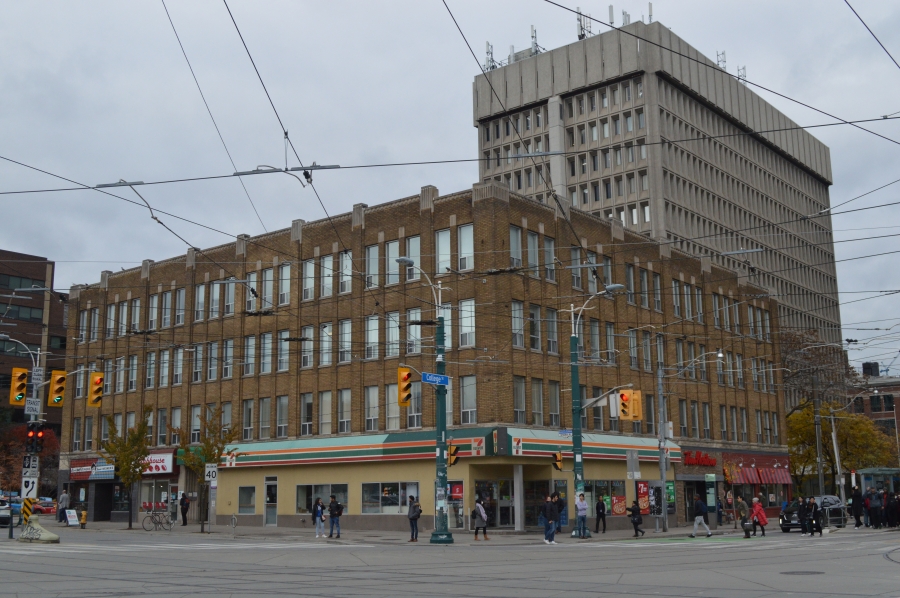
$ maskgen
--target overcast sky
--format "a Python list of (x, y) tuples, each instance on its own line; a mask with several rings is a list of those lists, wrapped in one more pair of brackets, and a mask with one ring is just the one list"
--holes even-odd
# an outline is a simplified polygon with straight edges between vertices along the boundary
[[(197, 90), (160, 0), (123, 2), (6, 2), (0, 27), (0, 155), (91, 185), (124, 179), (147, 181), (230, 174), (233, 170)], [(477, 139), (472, 124), (471, 85), (478, 68), (440, 0), (361, 2), (290, 2), (231, 0), (230, 6), (290, 136), (304, 163), (351, 165), (476, 157)], [(727, 71), (746, 65), (748, 79), (848, 120), (880, 117), (900, 110), (900, 72), (842, 0), (786, 1), (656, 0), (653, 16), (714, 61), (717, 50), (727, 52)], [(57, 288), (98, 281), (101, 269), (115, 270), (184, 253), (186, 245), (151, 220), (146, 209), (91, 191), (0, 196), (4, 212), (2, 248), (45, 256), (57, 262)], [(238, 169), (285, 165), (283, 134), (222, 2), (168, 0), (169, 11)], [(491, 1), (447, 0), (480, 61), (487, 41), (493, 42), (498, 58), (529, 45), (530, 25), (537, 25), (539, 45), (550, 49), (576, 41), (575, 15), (539, 0)], [(475, 163), (453, 165), (360, 169), (316, 174), (316, 184), (330, 214), (348, 212), (354, 203), (376, 204), (414, 194), (428, 183), (447, 193), (470, 187), (478, 179)], [(846, 125), (812, 132), (831, 148), (834, 177), (831, 198), (833, 206), (900, 177), (900, 146)], [(154, 207), (233, 234), (264, 232), (237, 179), (138, 188)], [(245, 183), (267, 230), (286, 228), (292, 219), (316, 220), (325, 216), (311, 191), (285, 175), (245, 177)], [(900, 234), (900, 205), (834, 216), (835, 240), (866, 239), (836, 244), (837, 260), (899, 250), (898, 238), (868, 239), (873, 236)], [(842, 303), (900, 287), (899, 254), (837, 263)], [(869, 339), (887, 332), (858, 329), (900, 325), (900, 295), (843, 305), (844, 338)], [(856, 9), (892, 54), (900, 60), (900, 3), (852, 0)], [(66, 187), (70, 184), (7, 162), (0, 162), (1, 191)], [(230, 241), (227, 236), (163, 215), (163, 220), (194, 246), (205, 247)], [(898, 336), (886, 336), (850, 353), (851, 361), (890, 361), (900, 348)], [(802, 126), (833, 121), (806, 108), (761, 91), (761, 95)], [(858, 208), (900, 201), (900, 183), (847, 205)], [(635, 21), (647, 16), (647, 2), (615, 3), (617, 25), (625, 9)], [(867, 127), (900, 141), (900, 123), (885, 120)], [(579, 1), (583, 10), (606, 21), (609, 4)], [(129, 189), (114, 192), (138, 201)], [(892, 372), (900, 375), (900, 359)]]

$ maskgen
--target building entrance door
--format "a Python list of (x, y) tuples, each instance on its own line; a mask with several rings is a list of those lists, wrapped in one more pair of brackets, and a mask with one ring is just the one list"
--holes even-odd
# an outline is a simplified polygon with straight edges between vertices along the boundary
[(265, 520), (264, 524), (267, 526), (277, 526), (277, 477), (271, 476), (265, 477)]
[(513, 487), (512, 480), (476, 480), (475, 485), (476, 498), (481, 498), (488, 518), (488, 527), (513, 527), (515, 523)]

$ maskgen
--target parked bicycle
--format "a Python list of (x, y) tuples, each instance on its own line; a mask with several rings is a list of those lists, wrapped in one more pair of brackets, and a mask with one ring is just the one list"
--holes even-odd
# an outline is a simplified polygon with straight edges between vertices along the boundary
[[(147, 514), (143, 520), (142, 525), (145, 531), (157, 531), (162, 529), (170, 532), (175, 522), (172, 518), (170, 513), (162, 502), (155, 506), (162, 507), (158, 510), (154, 508), (146, 508)], [(150, 507), (149, 502), (145, 507)]]

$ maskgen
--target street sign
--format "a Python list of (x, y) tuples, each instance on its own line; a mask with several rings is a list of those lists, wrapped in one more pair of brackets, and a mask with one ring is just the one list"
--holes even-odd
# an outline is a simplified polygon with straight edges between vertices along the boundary
[(39, 478), (39, 457), (36, 455), (25, 455), (23, 458), (22, 474), (23, 478)]
[(23, 476), (21, 486), (23, 499), (31, 498), (32, 499), (37, 499), (38, 495), (38, 480), (35, 478), (27, 478)]
[(212, 483), (216, 481), (217, 477), (218, 465), (214, 463), (207, 463), (205, 466), (205, 474), (204, 478), (207, 483)]
[(563, 430), (559, 430), (558, 432), (559, 436), (567, 437), (568, 436), (572, 436), (573, 433), (571, 429), (565, 429)]
[(42, 384), (44, 380), (44, 367), (34, 367), (31, 371), (31, 383), (35, 386)]
[(30, 397), (25, 399), (25, 415), (41, 415), (41, 400), (38, 398), (34, 398)]
[(422, 382), (429, 384), (438, 385), (449, 386), (450, 382), (450, 377), (446, 375), (441, 375), (430, 373), (422, 372)]

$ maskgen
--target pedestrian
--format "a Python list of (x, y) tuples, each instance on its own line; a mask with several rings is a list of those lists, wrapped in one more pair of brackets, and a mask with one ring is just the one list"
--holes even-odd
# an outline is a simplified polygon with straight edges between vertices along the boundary
[(798, 501), (797, 516), (801, 531), (801, 537), (806, 537), (809, 530), (808, 513), (808, 502), (801, 496)]
[(851, 503), (851, 511), (855, 521), (855, 529), (859, 529), (862, 525), (861, 518), (863, 507), (863, 498), (859, 486), (855, 486), (852, 488)]
[(586, 521), (587, 517), (588, 504), (585, 499), (585, 495), (581, 493), (575, 503), (577, 520), (577, 526), (578, 534), (580, 539), (585, 539), (587, 535), (587, 525)]
[(66, 515), (65, 511), (69, 508), (70, 504), (70, 497), (65, 488), (62, 493), (57, 500), (57, 518), (58, 522), (66, 522)]
[(756, 536), (756, 532), (757, 524), (761, 529), (761, 536), (765, 537), (765, 526), (769, 524), (763, 507), (761, 503), (757, 497), (754, 497), (753, 500), (750, 515), (753, 525), (753, 536)]
[(721, 496), (717, 500), (716, 506), (717, 526), (721, 527), (723, 524), (724, 507), (723, 502)]
[(698, 530), (698, 526), (702, 524), (706, 531), (706, 536), (711, 538), (712, 534), (704, 518), (708, 511), (707, 506), (703, 500), (697, 495), (693, 506), (694, 518), (694, 524), (693, 531), (690, 535), (691, 538), (695, 538)]
[(595, 507), (596, 517), (595, 533), (600, 533), (600, 525), (602, 520), (602, 533), (605, 533), (606, 529), (606, 504), (603, 496), (602, 495), (598, 497)]
[(411, 495), (409, 497), (408, 517), (410, 526), (411, 537), (409, 542), (417, 542), (418, 534), (418, 521), (422, 513), (421, 505), (415, 500), (415, 496)]
[(314, 506), (313, 507), (313, 517), (315, 521), (316, 529), (316, 538), (325, 537), (325, 508), (322, 500), (320, 497), (316, 497)]
[(179, 504), (182, 516), (182, 526), (187, 526), (187, 513), (190, 507), (190, 499), (187, 497), (185, 492), (182, 492)]
[(337, 529), (337, 538), (341, 538), (340, 517), (342, 516), (344, 507), (341, 503), (336, 500), (336, 496), (332, 494), (330, 497), (330, 502), (328, 506), (328, 509), (330, 521), (329, 539), (333, 537), (335, 528)]
[(563, 517), (564, 512), (566, 512), (567, 508), (567, 504), (565, 500), (559, 492), (555, 492), (557, 508), (559, 515), (557, 522), (556, 533), (562, 533), (562, 526), (561, 522)]
[(890, 528), (896, 528), (898, 525), (898, 500), (895, 493), (891, 492), (888, 495), (885, 505), (886, 524)]
[(870, 510), (870, 502), (873, 492), (872, 488), (870, 487), (866, 489), (866, 493), (864, 496), (864, 515), (865, 527), (871, 527)]
[(633, 501), (632, 507), (627, 510), (631, 512), (631, 517), (630, 517), (635, 533), (633, 537), (637, 538), (639, 533), (642, 538), (645, 533), (646, 532), (639, 527), (643, 522), (640, 508), (637, 501)]
[(815, 531), (818, 531), (820, 537), (822, 536), (821, 517), (821, 511), (816, 501), (815, 497), (810, 497), (809, 500), (807, 516), (809, 524), (808, 523), (809, 536), (813, 537)]
[(744, 501), (742, 496), (737, 496), (737, 511), (740, 518), (740, 525), (742, 530), (746, 531), (745, 524), (747, 523), (749, 510), (746, 502)]
[(556, 528), (559, 518), (559, 513), (555, 496), (548, 495), (542, 508), (541, 513), (545, 520), (545, 533), (544, 544), (556, 544), (555, 539)]
[(475, 540), (479, 541), (478, 530), (482, 528), (484, 539), (489, 540), (487, 533), (487, 515), (483, 505), (483, 499), (479, 497), (476, 501), (472, 516), (475, 528)]
[(871, 524), (874, 529), (880, 529), (882, 526), (881, 516), (883, 507), (883, 501), (881, 491), (873, 492), (869, 500), (870, 520)]

